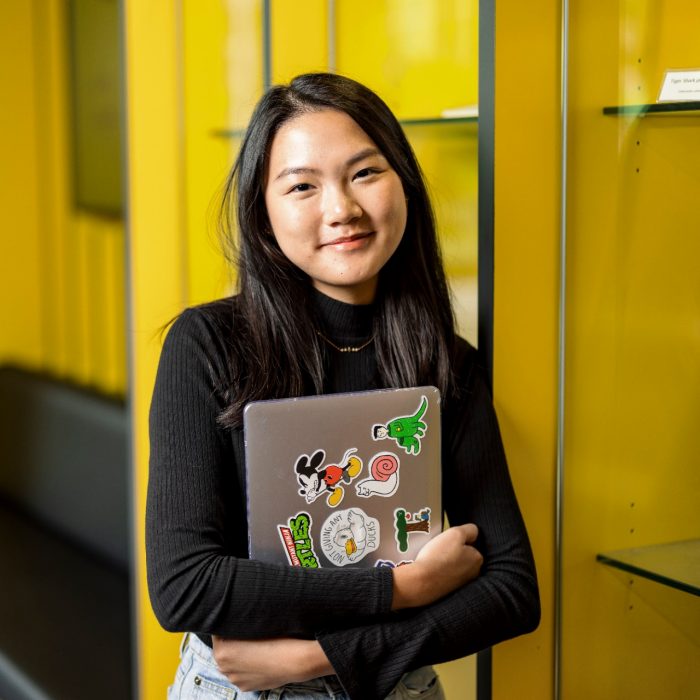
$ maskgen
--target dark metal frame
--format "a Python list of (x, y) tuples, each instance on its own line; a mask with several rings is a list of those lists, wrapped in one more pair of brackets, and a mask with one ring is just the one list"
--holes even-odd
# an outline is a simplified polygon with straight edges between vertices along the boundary
[[(493, 382), (494, 278), (494, 168), (495, 122), (495, 0), (479, 0), (479, 92), (478, 96), (479, 112), (478, 153), (478, 351), (487, 373), (490, 388)], [(477, 653), (477, 700), (492, 700), (492, 652), (490, 648)]]

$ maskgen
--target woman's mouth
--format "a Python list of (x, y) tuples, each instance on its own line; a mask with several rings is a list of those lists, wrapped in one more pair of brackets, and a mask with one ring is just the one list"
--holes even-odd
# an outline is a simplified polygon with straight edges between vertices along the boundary
[(353, 235), (340, 236), (323, 244), (322, 247), (330, 247), (335, 250), (343, 251), (347, 251), (359, 249), (367, 245), (369, 238), (373, 236), (373, 232), (362, 232), (364, 233), (351, 234)]

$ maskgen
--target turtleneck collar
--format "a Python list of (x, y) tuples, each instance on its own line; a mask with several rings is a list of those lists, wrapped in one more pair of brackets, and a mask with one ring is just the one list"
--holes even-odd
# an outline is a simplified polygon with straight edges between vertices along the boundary
[(341, 302), (331, 298), (315, 289), (314, 288), (312, 298), (319, 322), (322, 326), (320, 330), (334, 340), (350, 343), (368, 338), (373, 333), (373, 321), (375, 306), (371, 304), (367, 305), (355, 305)]

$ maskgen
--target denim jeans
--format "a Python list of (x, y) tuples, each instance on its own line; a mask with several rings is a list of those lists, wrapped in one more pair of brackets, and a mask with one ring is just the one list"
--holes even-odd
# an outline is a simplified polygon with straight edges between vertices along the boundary
[[(167, 700), (348, 700), (348, 696), (342, 688), (336, 676), (327, 676), (299, 683), (291, 684), (269, 690), (244, 692), (231, 683), (218, 669), (213, 658), (212, 650), (193, 634), (186, 634), (181, 645), (180, 661), (173, 685), (168, 688)], [(397, 686), (388, 696), (386, 700), (445, 700), (439, 680), (431, 667), (425, 667), (404, 675)]]

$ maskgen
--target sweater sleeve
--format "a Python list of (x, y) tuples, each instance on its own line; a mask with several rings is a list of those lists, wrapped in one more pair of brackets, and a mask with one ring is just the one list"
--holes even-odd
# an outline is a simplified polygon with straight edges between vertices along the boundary
[[(246, 559), (245, 500), (233, 455), (231, 431), (220, 427), (216, 419), (225, 403), (219, 388), (226, 371), (221, 335), (200, 310), (189, 310), (179, 317), (167, 335), (161, 355), (150, 412), (150, 461), (146, 516), (146, 548), (148, 583), (153, 610), (162, 626), (169, 631), (186, 631), (245, 639), (280, 636), (312, 636), (321, 626), (368, 618), (389, 611), (391, 604), (392, 572), (372, 568), (349, 571), (325, 569), (311, 570), (259, 562)], [(334, 590), (334, 605), (328, 605), (328, 590)]]
[(512, 637), (534, 630), (539, 623), (540, 609), (536, 574), (529, 541), (511, 483), (495, 414), (486, 385), (478, 371), (466, 367), (464, 373), (468, 376), (464, 400), (445, 417), (445, 449), (443, 457), (443, 501), (451, 525), (475, 522), (480, 530), (478, 547), (484, 556), (484, 563), (479, 577), (436, 603), (417, 610), (391, 614), (386, 622), (321, 632), (317, 638), (352, 700), (379, 700), (387, 695), (405, 672), (427, 664), (440, 663), (470, 654)]

